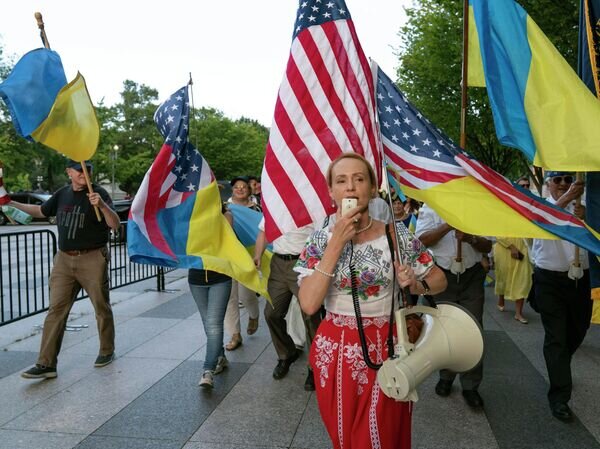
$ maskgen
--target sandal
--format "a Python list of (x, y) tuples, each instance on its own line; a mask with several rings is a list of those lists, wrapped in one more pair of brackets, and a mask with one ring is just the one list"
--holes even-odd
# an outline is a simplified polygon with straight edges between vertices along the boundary
[(247, 334), (249, 335), (253, 335), (257, 331), (259, 323), (259, 319), (258, 317), (256, 318), (249, 318), (247, 329)]
[(521, 316), (522, 317), (518, 317), (516, 316), (513, 318), (517, 321), (518, 321), (523, 324), (528, 324), (528, 320), (525, 318)]
[(242, 345), (242, 339), (241, 334), (237, 333), (233, 335), (230, 341), (230, 342), (225, 345), (225, 349), (228, 351), (232, 351), (238, 348)]

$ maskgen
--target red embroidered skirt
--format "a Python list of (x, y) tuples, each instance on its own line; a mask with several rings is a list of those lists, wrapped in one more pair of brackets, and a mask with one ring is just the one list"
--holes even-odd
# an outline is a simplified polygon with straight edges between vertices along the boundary
[[(334, 314), (328, 312), (321, 324), (313, 341), (310, 353), (310, 362), (314, 372), (316, 392), (320, 413), (335, 449), (388, 449), (392, 448), (411, 449), (411, 426), (412, 402), (399, 402), (385, 396), (378, 384), (375, 370), (368, 368), (364, 360), (355, 317)], [(387, 358), (387, 340), (389, 325), (389, 318), (363, 318), (363, 325), (371, 361), (380, 363)]]

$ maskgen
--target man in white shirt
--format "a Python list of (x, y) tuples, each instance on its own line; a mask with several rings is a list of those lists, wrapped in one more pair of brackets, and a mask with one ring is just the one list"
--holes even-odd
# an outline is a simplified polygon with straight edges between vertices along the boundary
[[(583, 340), (590, 324), (592, 309), (592, 302), (590, 297), (589, 266), (587, 251), (579, 249), (579, 264), (583, 272), (579, 280), (573, 271), (575, 247), (572, 243), (561, 240), (553, 240), (533, 239), (531, 255), (535, 265), (534, 276), (535, 302), (541, 317), (545, 332), (544, 347), (544, 354), (550, 385), (548, 396), (549, 403), (553, 416), (562, 421), (568, 422), (574, 418), (568, 404), (572, 392), (571, 358)], [(583, 181), (576, 181), (572, 173), (548, 171), (545, 175), (547, 187), (550, 195), (547, 201), (565, 209), (582, 219), (585, 214), (585, 206), (573, 204), (582, 194), (584, 189)]]
[[(444, 221), (431, 207), (424, 205), (419, 212), (415, 233), (422, 243), (433, 252), (436, 264), (443, 270), (447, 278), (448, 284), (446, 290), (436, 296), (436, 301), (446, 301), (456, 303), (467, 309), (482, 326), (482, 322), (484, 298), (484, 284), (486, 273), (481, 263), (482, 255), (490, 252), (492, 243), (489, 239), (465, 233), (455, 229)], [(483, 401), (478, 392), (478, 388), (481, 382), (483, 372), (482, 363), (472, 370), (459, 375), (463, 397), (469, 406), (476, 409), (483, 407)], [(435, 389), (436, 393), (443, 397), (449, 396), (456, 373), (448, 370), (440, 370), (440, 378)], [(455, 262), (458, 245), (461, 245), (461, 253), (462, 263)]]
[[(298, 297), (298, 285), (297, 280), (298, 274), (293, 269), (308, 238), (314, 230), (311, 224), (286, 233), (273, 241), (273, 256), (271, 260), (267, 289), (271, 298), (272, 304), (267, 303), (264, 310), (265, 317), (278, 358), (278, 362), (273, 372), (273, 377), (280, 380), (287, 375), (290, 365), (298, 359), (299, 353), (292, 338), (288, 333), (285, 318), (291, 303), (292, 296)], [(309, 349), (320, 322), (320, 314), (308, 316), (303, 313), (307, 344)], [(260, 270), (261, 257), (267, 245), (263, 218), (259, 225), (259, 233), (256, 241), (254, 262)], [(305, 390), (310, 391), (315, 390), (313, 373), (309, 366), (307, 377), (304, 386)]]

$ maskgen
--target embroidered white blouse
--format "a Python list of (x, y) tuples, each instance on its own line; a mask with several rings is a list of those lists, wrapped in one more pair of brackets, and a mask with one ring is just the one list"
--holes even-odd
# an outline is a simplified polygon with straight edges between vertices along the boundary
[[(357, 282), (357, 291), (360, 302), (360, 309), (362, 317), (374, 317), (389, 316), (393, 292), (393, 265), (387, 237), (385, 234), (376, 239), (352, 246), (349, 241), (343, 250), (334, 272), (334, 276), (324, 303), (326, 310), (336, 314), (354, 316), (350, 271), (350, 262), (354, 266)], [(419, 280), (427, 276), (434, 264), (432, 255), (413, 234), (409, 232), (402, 222), (396, 223), (401, 251), (400, 255), (404, 262), (410, 264)], [(294, 269), (299, 274), (297, 283), (301, 284), (303, 278), (312, 274), (315, 266), (320, 261), (331, 236), (328, 226), (314, 232), (309, 238)], [(398, 285), (394, 291), (398, 292)]]

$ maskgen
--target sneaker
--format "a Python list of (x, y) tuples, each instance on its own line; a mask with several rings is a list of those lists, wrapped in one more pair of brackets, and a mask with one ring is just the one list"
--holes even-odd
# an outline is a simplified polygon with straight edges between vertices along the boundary
[(108, 355), (99, 355), (96, 359), (94, 365), (96, 367), (102, 367), (107, 365), (111, 363), (114, 359), (114, 352)]
[(214, 372), (215, 375), (219, 374), (224, 371), (223, 370), (227, 368), (229, 364), (228, 359), (224, 356), (219, 356), (217, 360), (217, 363)]
[(24, 378), (33, 379), (37, 379), (41, 378), (46, 379), (57, 378), (57, 372), (55, 367), (50, 367), (37, 364), (20, 375)]
[(213, 375), (213, 371), (207, 370), (205, 371), (204, 371), (200, 380), (198, 384), (201, 387), (207, 389), (212, 389), (214, 385)]

